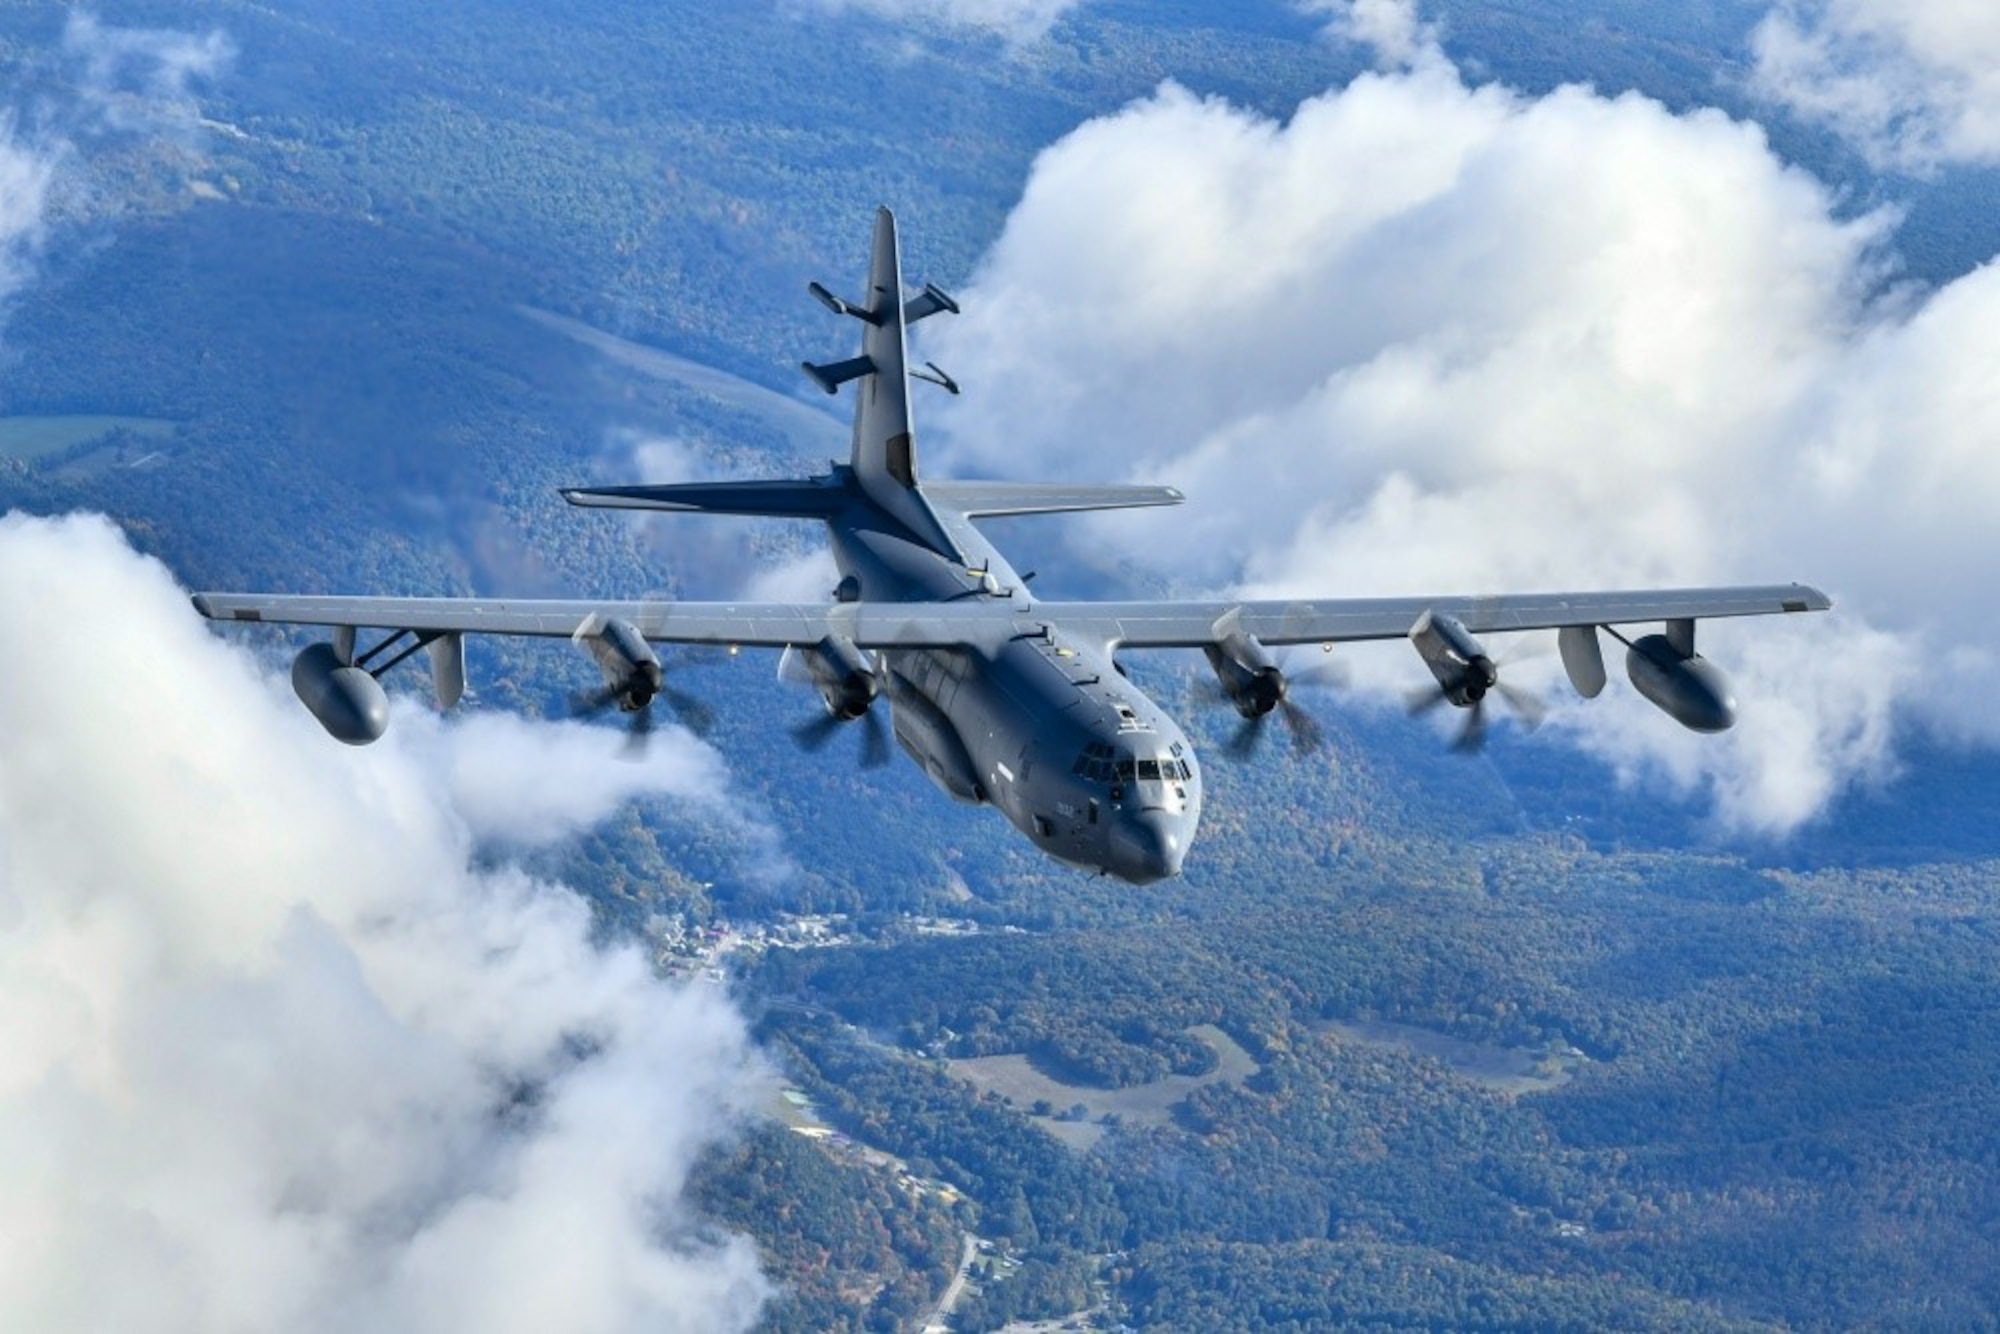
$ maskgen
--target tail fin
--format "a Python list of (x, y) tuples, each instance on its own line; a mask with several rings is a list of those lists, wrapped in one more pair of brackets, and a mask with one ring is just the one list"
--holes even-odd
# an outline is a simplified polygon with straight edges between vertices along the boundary
[(851, 455), (852, 475), (870, 499), (939, 553), (962, 560), (963, 554), (918, 487), (917, 453), (910, 410), (907, 356), (907, 325), (933, 314), (958, 310), (949, 296), (931, 285), (906, 302), (903, 295), (898, 236), (894, 215), (884, 206), (876, 215), (867, 290), (860, 301), (845, 301), (814, 283), (812, 293), (837, 314), (853, 317), (863, 325), (861, 356), (829, 365), (804, 364), (805, 372), (829, 394), (848, 381), (857, 383)]

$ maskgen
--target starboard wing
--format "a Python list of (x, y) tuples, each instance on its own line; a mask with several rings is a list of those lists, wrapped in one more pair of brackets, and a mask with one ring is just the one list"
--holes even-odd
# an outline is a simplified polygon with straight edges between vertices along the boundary
[(1036, 603), (1032, 616), (1111, 648), (1197, 647), (1215, 642), (1217, 623), (1235, 613), (1234, 627), (1271, 646), (1403, 638), (1425, 612), (1453, 616), (1474, 634), (1821, 611), (1832, 606), (1824, 592), (1801, 584), (1780, 585), (1430, 598), (1327, 599), (1288, 601), (1156, 601)]

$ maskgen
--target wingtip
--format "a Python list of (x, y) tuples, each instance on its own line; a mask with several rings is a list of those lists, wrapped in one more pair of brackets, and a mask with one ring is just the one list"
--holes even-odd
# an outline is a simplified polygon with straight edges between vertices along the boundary
[(192, 594), (190, 600), (197, 613), (208, 619), (214, 619), (215, 615), (206, 593)]

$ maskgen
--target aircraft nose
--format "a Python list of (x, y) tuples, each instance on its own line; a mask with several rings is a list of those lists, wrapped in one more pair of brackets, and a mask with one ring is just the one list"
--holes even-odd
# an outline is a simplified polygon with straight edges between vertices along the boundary
[(1113, 830), (1111, 871), (1122, 879), (1135, 884), (1149, 884), (1177, 875), (1180, 871), (1187, 844), (1182, 817), (1164, 810), (1151, 809), (1127, 813)]

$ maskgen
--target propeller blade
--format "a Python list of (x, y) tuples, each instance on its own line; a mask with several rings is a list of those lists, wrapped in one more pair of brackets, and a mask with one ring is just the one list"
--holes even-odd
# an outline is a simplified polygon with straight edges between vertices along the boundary
[(1485, 744), (1487, 728), (1486, 704), (1483, 699), (1474, 703), (1467, 711), (1467, 717), (1463, 728), (1453, 745), (1453, 750), (1459, 754), (1476, 755), (1482, 751)]
[(821, 714), (790, 729), (790, 734), (799, 748), (810, 753), (816, 753), (824, 748), (841, 726), (841, 720), (828, 713)]
[(1535, 694), (1519, 687), (1512, 686), (1503, 682), (1496, 685), (1496, 689), (1518, 716), (1523, 727), (1531, 731), (1540, 725), (1547, 717), (1547, 707)]
[(630, 761), (643, 760), (649, 752), (654, 725), (654, 715), (650, 706), (631, 712), (626, 740), (621, 752), (621, 757)]
[(713, 733), (718, 721), (715, 711), (703, 701), (684, 691), (663, 683), (657, 697), (665, 701), (677, 720), (690, 731), (705, 739)]
[(1413, 717), (1421, 716), (1429, 713), (1448, 701), (1449, 696), (1440, 686), (1426, 686), (1413, 689), (1405, 694), (1405, 704), (1408, 714)]
[(607, 686), (594, 690), (573, 692), (570, 697), (570, 717), (577, 719), (586, 719), (595, 717), (611, 707), (618, 701), (620, 692)]
[(1305, 710), (1287, 698), (1280, 705), (1280, 711), (1294, 747), (1303, 754), (1317, 751), (1324, 743), (1324, 733), (1317, 721)]
[(876, 709), (872, 708), (862, 716), (863, 732), (862, 767), (869, 769), (882, 768), (890, 762), (891, 756), (887, 726)]
[(1278, 657), (1278, 665), (1289, 687), (1315, 689), (1327, 688), (1344, 689), (1351, 685), (1352, 678), (1350, 665), (1345, 659), (1332, 656), (1330, 652), (1311, 654), (1302, 649), (1295, 648), (1284, 652)]

